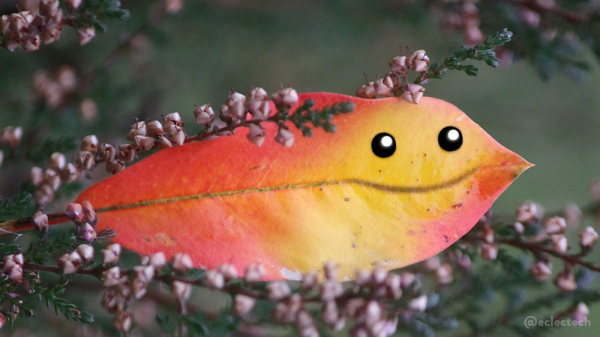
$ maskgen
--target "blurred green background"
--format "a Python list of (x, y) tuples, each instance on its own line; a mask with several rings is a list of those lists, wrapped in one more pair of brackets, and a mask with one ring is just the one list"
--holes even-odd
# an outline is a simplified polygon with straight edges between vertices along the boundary
[[(113, 69), (102, 73), (93, 89), (84, 95), (97, 101), (99, 117), (94, 123), (84, 123), (75, 106), (63, 108), (42, 131), (44, 136), (83, 136), (95, 133), (102, 141), (123, 142), (133, 117), (157, 119), (162, 114), (178, 111), (193, 131), (193, 104), (209, 103), (218, 106), (225, 101), (230, 87), (245, 93), (253, 86), (261, 86), (271, 92), (289, 83), (300, 92), (325, 91), (352, 95), (364, 81), (363, 71), (371, 78), (388, 72), (387, 62), (397, 55), (400, 46), (409, 46), (411, 50), (425, 49), (433, 61), (440, 61), (462, 46), (462, 36), (445, 35), (435, 18), (412, 23), (410, 13), (399, 13), (383, 3), (371, 1), (228, 1), (188, 1), (180, 13), (168, 17), (139, 40), (135, 52), (120, 59)], [(600, 78), (596, 61), (587, 81), (577, 82), (557, 73), (551, 82), (543, 82), (534, 68), (526, 60), (495, 69), (479, 64), (480, 74), (476, 78), (452, 72), (444, 79), (427, 84), (425, 95), (443, 99), (458, 106), (500, 143), (537, 165), (523, 174), (497, 201), (494, 210), (510, 214), (522, 200), (535, 200), (551, 210), (560, 210), (568, 200), (584, 205), (589, 201), (589, 182), (600, 173)], [(14, 54), (0, 49), (0, 126), (17, 125), (25, 128), (32, 123), (32, 78), (37, 69), (54, 70), (63, 64), (70, 64), (82, 75), (98, 66), (124, 36), (143, 24), (155, 6), (145, 1), (123, 1), (123, 7), (130, 10), (132, 17), (123, 21), (108, 21), (108, 33), (100, 34), (88, 45), (78, 46), (76, 32), (65, 27), (63, 39), (32, 54), (19, 50)], [(26, 180), (31, 163), (15, 166), (7, 166), (0, 171), (0, 192), (9, 194), (17, 190), (19, 182)], [(592, 328), (555, 329), (549, 333), (558, 336), (568, 333), (593, 336), (600, 322), (600, 307), (591, 307)], [(11, 12), (15, 2), (1, 0), (0, 11)], [(94, 172), (96, 179), (107, 176), (104, 172)], [(33, 320), (21, 320), (19, 324), (34, 324)]]

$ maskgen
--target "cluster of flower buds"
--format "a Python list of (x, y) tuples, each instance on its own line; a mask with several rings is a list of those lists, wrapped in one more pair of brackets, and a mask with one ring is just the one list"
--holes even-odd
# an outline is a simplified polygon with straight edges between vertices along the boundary
[(11, 148), (15, 148), (21, 141), (23, 134), (23, 129), (20, 127), (6, 126), (8, 127), (4, 127), (0, 133), (0, 144), (8, 144)]
[(6, 280), (6, 278), (15, 283), (20, 283), (23, 279), (23, 270), (24, 258), (22, 254), (11, 254), (9, 255), (5, 255), (3, 259), (3, 276)]
[(463, 2), (462, 7), (462, 12), (460, 16), (462, 23), (462, 27), (464, 34), (464, 40), (467, 45), (472, 46), (479, 44), (484, 41), (484, 35), (480, 28), (480, 22), (479, 13), (478, 9), (476, 5), (477, 0), (468, 0)]
[(37, 72), (34, 76), (33, 83), (36, 96), (44, 100), (44, 101), (49, 107), (56, 108), (60, 106), (65, 102), (67, 97), (77, 88), (78, 80), (77, 74), (73, 68), (69, 66), (60, 66), (53, 75), (46, 71)]
[(386, 97), (391, 95), (400, 96), (407, 101), (411, 103), (418, 104), (423, 96), (424, 88), (421, 84), (409, 83), (407, 76), (410, 69), (420, 73), (424, 73), (428, 71), (430, 62), (429, 58), (424, 50), (418, 50), (407, 56), (398, 56), (393, 58), (390, 64), (390, 72), (382, 79), (377, 79), (373, 83), (367, 80), (367, 84), (362, 86), (357, 90), (356, 95), (361, 98), (374, 99), (378, 97)]
[(165, 0), (164, 3), (165, 7), (165, 11), (168, 13), (172, 13), (173, 14), (178, 12), (182, 9), (184, 4), (184, 0)]
[(204, 284), (209, 287), (213, 289), (222, 289), (225, 287), (226, 283), (238, 277), (237, 269), (233, 265), (229, 264), (223, 264), (216, 267), (216, 269), (207, 271), (204, 280)]
[[(63, 11), (58, 0), (43, 0), (39, 2), (39, 14), (34, 16), (31, 11), (21, 11), (0, 17), (0, 36), (4, 36), (3, 47), (11, 51), (21, 47), (27, 51), (33, 51), (38, 50), (42, 42), (45, 44), (49, 44), (60, 38), (62, 34), (62, 29), (65, 23)], [(95, 28), (91, 26), (89, 27), (82, 27), (78, 29), (79, 40), (81, 45), (85, 44), (92, 40), (95, 35)], [(65, 3), (70, 11), (76, 10), (82, 4), (82, 0), (66, 0)]]
[(72, 163), (68, 163), (64, 154), (58, 152), (51, 154), (48, 168), (44, 170), (39, 167), (33, 167), (30, 172), (29, 177), (29, 181), (37, 188), (34, 194), (34, 198), (38, 204), (45, 204), (53, 200), (55, 193), (61, 185), (63, 183), (70, 183), (80, 178), (81, 174), (81, 169)]
[(97, 216), (93, 207), (89, 201), (83, 201), (81, 204), (77, 203), (69, 203), (66, 208), (65, 214), (78, 226), (79, 234), (81, 238), (89, 242), (91, 242), (95, 240), (97, 236), (96, 224), (97, 222)]
[[(230, 122), (240, 120), (245, 120), (248, 113), (252, 115), (251, 123), (248, 125), (249, 129), (247, 136), (248, 140), (257, 146), (261, 146), (264, 142), (266, 138), (266, 133), (260, 122), (268, 119), (271, 112), (271, 107), (268, 94), (263, 88), (257, 87), (251, 90), (247, 99), (243, 94), (234, 91), (230, 92), (229, 98), (227, 102), (221, 106), (221, 118), (226, 121)], [(290, 108), (299, 101), (299, 96), (295, 89), (290, 87), (282, 88), (271, 95), (271, 100), (278, 110), (283, 111)], [(197, 124), (206, 125), (214, 120), (214, 113), (209, 105), (205, 105), (197, 108), (194, 112)], [(294, 142), (294, 134), (282, 124), (275, 135), (275, 141), (287, 147), (291, 147)]]

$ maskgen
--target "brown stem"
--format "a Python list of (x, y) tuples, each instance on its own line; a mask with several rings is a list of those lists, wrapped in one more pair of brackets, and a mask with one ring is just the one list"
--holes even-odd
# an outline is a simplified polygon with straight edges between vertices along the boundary
[[(2, 231), (11, 232), (16, 232), (33, 228), (33, 222), (32, 217), (27, 217), (23, 218), (10, 220), (0, 223), (0, 236)], [(58, 213), (47, 214), (49, 221), (51, 225), (62, 223), (70, 221), (70, 220), (63, 211)]]
[(136, 30), (130, 34), (115, 47), (107, 56), (101, 64), (101, 65), (83, 77), (82, 83), (80, 91), (84, 91), (90, 88), (100, 74), (113, 68), (116, 64), (118, 60), (124, 53), (134, 39), (145, 32), (148, 29), (158, 24), (163, 21), (166, 15), (164, 7), (162, 7), (154, 13), (145, 23)]
[(542, 246), (535, 243), (532, 243), (515, 239), (499, 239), (498, 242), (500, 243), (509, 245), (530, 251), (536, 253), (542, 252), (551, 255), (560, 259), (572, 265), (579, 265), (589, 269), (596, 272), (600, 273), (600, 267), (590, 262), (582, 260), (578, 256), (574, 255), (566, 254), (557, 252), (553, 250)]
[[(512, 4), (518, 6), (531, 10), (540, 14), (548, 13), (555, 16), (560, 18), (572, 24), (576, 24), (581, 25), (585, 24), (589, 22), (589, 17), (584, 15), (566, 10), (555, 5), (545, 5), (537, 1), (531, 0), (504, 0), (504, 1)], [(493, 0), (494, 2), (497, 0)]]

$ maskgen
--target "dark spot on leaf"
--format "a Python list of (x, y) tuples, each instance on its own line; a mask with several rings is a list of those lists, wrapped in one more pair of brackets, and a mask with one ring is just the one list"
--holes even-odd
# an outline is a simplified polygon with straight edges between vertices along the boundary
[(443, 234), (446, 243), (448, 243), (449, 239), (448, 240), (448, 236), (444, 235)]
[(344, 197), (344, 201), (348, 202), (349, 200), (350, 202), (350, 198), (346, 197), (345, 199)]
[(463, 204), (461, 203), (457, 204), (454, 205), (450, 207), (452, 208), (458, 208), (462, 207)]
[(259, 164), (258, 166), (254, 166), (249, 168), (248, 170), (255, 170), (261, 167)]

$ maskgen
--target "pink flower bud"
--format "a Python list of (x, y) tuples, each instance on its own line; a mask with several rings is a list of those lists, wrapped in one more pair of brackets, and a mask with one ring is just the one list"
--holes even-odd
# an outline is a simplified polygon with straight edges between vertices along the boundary
[(184, 282), (178, 281), (173, 281), (172, 286), (172, 290), (173, 294), (177, 300), (182, 301), (187, 301), (191, 294), (192, 288), (190, 284)]
[(171, 130), (170, 132), (169, 139), (172, 143), (179, 145), (183, 145), (185, 141), (186, 137), (186, 135), (183, 129), (184, 128), (182, 128), (178, 126), (174, 126)]
[(79, 171), (74, 164), (70, 163), (68, 163), (65, 167), (60, 173), (60, 178), (64, 181), (68, 183), (75, 181), (80, 177), (80, 173)]
[(263, 101), (267, 101), (268, 99), (268, 93), (264, 89), (259, 87), (255, 87), (250, 91), (249, 98), (250, 100)]
[(82, 265), (82, 261), (81, 257), (77, 251), (67, 254), (62, 255), (57, 261), (58, 266), (64, 274), (72, 274), (76, 272)]
[(80, 151), (77, 158), (76, 163), (77, 167), (82, 170), (88, 170), (92, 168), (95, 164), (95, 160), (93, 155), (91, 152), (87, 151)]
[(196, 108), (194, 111), (194, 115), (196, 120), (197, 125), (207, 125), (213, 122), (215, 117), (214, 112), (210, 104), (206, 104)]
[(88, 135), (90, 136), (85, 136), (81, 142), (81, 150), (84, 151), (94, 152), (98, 151), (98, 139), (99, 138), (94, 135)]
[(88, 200), (84, 200), (81, 204), (82, 205), (82, 209), (85, 221), (93, 225), (95, 225), (97, 221), (97, 216), (94, 208), (92, 205)]
[(41, 184), (43, 180), (43, 171), (41, 168), (37, 167), (32, 167), (32, 168), (29, 175), (29, 181), (35, 186), (37, 186)]
[(103, 264), (112, 264), (118, 262), (121, 251), (121, 247), (120, 245), (115, 243), (110, 245), (105, 249), (102, 250), (102, 260)]
[(356, 95), (357, 96), (361, 98), (372, 99), (376, 98), (377, 93), (375, 89), (374, 85), (370, 84), (368, 85), (363, 85), (357, 90)]
[(105, 287), (109, 287), (118, 285), (120, 282), (120, 271), (119, 267), (112, 267), (102, 273), (103, 279), (103, 284)]
[(574, 313), (573, 311), (573, 316), (574, 320), (575, 320), (581, 324), (582, 323), (588, 319), (589, 311), (589, 310), (586, 304), (582, 302), (580, 302), (575, 309)]
[(386, 277), (387, 279), (388, 272), (385, 268), (378, 266), (373, 269), (372, 274), (372, 280), (373, 284), (378, 285), (382, 285), (385, 281)]
[(235, 296), (234, 303), (234, 312), (239, 316), (245, 316), (251, 311), (254, 306), (255, 302), (255, 299), (251, 297), (242, 294), (238, 294)]
[(558, 234), (563, 232), (566, 226), (566, 222), (564, 218), (560, 217), (553, 217), (545, 221), (544, 225), (545, 231), (549, 234)]
[(106, 162), (106, 171), (112, 174), (116, 174), (124, 170), (125, 168), (125, 162), (119, 159), (115, 160)]
[(164, 136), (165, 133), (162, 125), (159, 121), (155, 120), (154, 120), (147, 125), (147, 132), (148, 136), (152, 137), (157, 138), (161, 136)]
[(89, 242), (91, 242), (95, 240), (97, 236), (96, 230), (95, 229), (91, 224), (87, 223), (86, 223), (81, 227), (80, 234), (81, 238)]
[(80, 43), (80, 45), (84, 45), (90, 42), (95, 36), (95, 28), (93, 27), (85, 27), (78, 29), (78, 35)]
[(165, 149), (170, 148), (173, 146), (171, 142), (167, 138), (163, 136), (159, 136), (159, 142), (158, 140), (157, 150), (160, 150), (158, 151)]
[(216, 269), (219, 273), (223, 274), (224, 278), (226, 282), (234, 279), (238, 277), (238, 274), (236, 269), (234, 265), (230, 264), (221, 264), (223, 265), (219, 265)]
[(82, 223), (84, 218), (82, 205), (78, 203), (69, 203), (66, 208), (65, 214), (68, 217), (73, 221), (78, 224)]
[(420, 72), (426, 72), (429, 66), (430, 61), (424, 50), (417, 50), (410, 55), (407, 60), (407, 64), (411, 66), (415, 71)]
[(247, 266), (245, 270), (245, 280), (248, 282), (258, 282), (262, 280), (266, 273), (266, 271), (263, 265), (259, 264), (252, 264), (248, 266)]
[(427, 306), (427, 296), (425, 295), (421, 295), (421, 296), (414, 298), (409, 301), (409, 309), (414, 311), (418, 311), (422, 312), (426, 310)]
[(318, 275), (316, 271), (312, 270), (308, 272), (304, 274), (303, 274), (300, 286), (301, 286), (302, 289), (309, 290), (313, 288), (317, 285), (318, 281)]
[(452, 266), (448, 263), (444, 263), (436, 270), (436, 274), (437, 282), (440, 284), (448, 284), (452, 282), (453, 280)]
[(81, 4), (83, 0), (65, 0), (65, 3), (70, 10), (74, 10), (78, 8)]
[(293, 105), (297, 103), (299, 99), (298, 93), (292, 88), (283, 88), (278, 91), (271, 96), (271, 100), (273, 101), (276, 107), (281, 108), (289, 108)]
[(178, 126), (182, 126), (182, 122), (180, 114), (178, 112), (174, 112), (169, 114), (163, 118), (164, 130), (169, 130), (172, 125)]
[(118, 310), (114, 317), (113, 324), (116, 329), (123, 332), (126, 332), (130, 330), (132, 323), (132, 317), (130, 312), (128, 311), (122, 310)]
[(223, 289), (223, 288), (225, 284), (225, 279), (222, 273), (219, 272), (214, 270), (210, 270), (206, 272), (204, 280), (203, 280), (205, 285), (212, 288), (217, 289)]
[(174, 270), (182, 272), (186, 272), (193, 268), (193, 264), (192, 260), (189, 255), (188, 255), (184, 253), (177, 253), (179, 254), (175, 254), (172, 258), (172, 266)]
[(343, 287), (341, 283), (336, 281), (329, 280), (322, 282), (319, 286), (319, 296), (322, 301), (333, 300), (342, 295), (343, 291)]
[(580, 234), (580, 243), (583, 248), (590, 248), (594, 246), (598, 239), (598, 235), (594, 228), (590, 226), (587, 226)]
[(540, 211), (537, 204), (533, 203), (526, 203), (522, 205), (517, 209), (516, 220), (516, 221), (521, 222), (531, 222), (541, 217)]
[(19, 283), (22, 281), (23, 277), (23, 267), (21, 264), (17, 264), (10, 269), (8, 273), (5, 272), (8, 276), (11, 281), (15, 283)]
[(529, 269), (530, 272), (534, 277), (537, 282), (548, 280), (552, 273), (552, 265), (550, 262), (542, 261), (537, 261), (536, 263), (532, 265)]
[(157, 252), (159, 253), (151, 254), (149, 257), (149, 265), (153, 266), (156, 270), (162, 270), (166, 265), (166, 261), (165, 254), (162, 252)]
[(333, 262), (329, 261), (325, 263), (324, 268), (324, 272), (326, 279), (331, 280), (336, 280), (338, 276), (339, 270), (339, 268), (337, 264)]
[(35, 229), (39, 232), (43, 232), (48, 229), (49, 224), (47, 215), (39, 211), (34, 214), (32, 218), (34, 225)]
[(551, 235), (551, 239), (553, 246), (553, 250), (554, 250), (559, 253), (565, 253), (568, 247), (568, 244), (567, 239), (564, 235), (560, 234), (553, 234), (555, 235)]
[(408, 71), (409, 67), (407, 63), (407, 57), (405, 56), (398, 56), (393, 58), (392, 62), (390, 65), (390, 71), (397, 74), (406, 74)]
[[(135, 136), (134, 141), (136, 149), (140, 151), (147, 151), (153, 148), (155, 144), (155, 140), (151, 137), (143, 136), (137, 135), (139, 136)], [(185, 133), (184, 136), (185, 138)]]
[(498, 246), (495, 244), (482, 244), (481, 247), (481, 257), (486, 260), (491, 261), (496, 259), (498, 252)]
[(138, 281), (144, 283), (148, 284), (147, 283), (151, 282), (154, 277), (155, 273), (155, 270), (153, 266), (135, 266), (134, 269), (134, 279)]
[(377, 79), (374, 84), (374, 87), (377, 95), (382, 96), (388, 96), (391, 92), (392, 88), (388, 86), (384, 83), (382, 79)]
[(404, 272), (400, 274), (401, 280), (401, 284), (402, 288), (407, 288), (409, 287), (415, 282), (416, 278), (415, 274), (408, 272)]
[(275, 141), (285, 146), (286, 147), (292, 147), (294, 143), (294, 136), (293, 132), (292, 132), (287, 129), (280, 127), (277, 132), (275, 136)]
[(113, 145), (112, 145), (104, 143), (100, 145), (99, 150), (99, 158), (104, 161), (109, 162), (113, 161), (115, 159), (116, 155), (116, 151)]
[(138, 136), (146, 136), (147, 134), (147, 129), (146, 125), (144, 121), (140, 121), (133, 124), (131, 126), (130, 130), (128, 134), (127, 139), (131, 141), (135, 141), (135, 137)]
[(402, 286), (401, 276), (396, 274), (389, 273), (386, 279), (385, 284), (387, 295), (392, 298), (397, 299), (395, 300), (399, 299), (402, 295), (401, 284)]
[(260, 121), (268, 119), (270, 112), (270, 105), (268, 101), (258, 100), (251, 100), (248, 104), (248, 111), (252, 114), (253, 118), (253, 120), (260, 120)]
[(250, 124), (249, 128), (249, 132), (247, 136), (248, 140), (252, 143), (257, 146), (261, 146), (264, 142), (266, 138), (266, 133), (262, 126), (254, 124)]
[(267, 297), (270, 299), (275, 300), (279, 300), (284, 298), (290, 295), (291, 291), (287, 283), (282, 281), (275, 281), (267, 284)]
[(418, 104), (423, 96), (423, 94), (425, 90), (425, 88), (420, 85), (411, 83), (408, 83), (407, 86), (408, 87), (406, 91), (404, 91), (401, 97), (410, 103)]
[(23, 255), (21, 254), (12, 254), (10, 255), (5, 255), (3, 259), (3, 271), (5, 274), (9, 274), (13, 267), (17, 266), (18, 265), (23, 265), (24, 261)]
[(575, 281), (573, 273), (566, 271), (562, 271), (564, 272), (559, 273), (554, 280), (554, 284), (562, 291), (568, 292), (577, 289), (577, 285)]
[(79, 245), (76, 251), (84, 262), (89, 262), (93, 260), (94, 256), (94, 250), (92, 246), (87, 244), (81, 244), (83, 245)]

